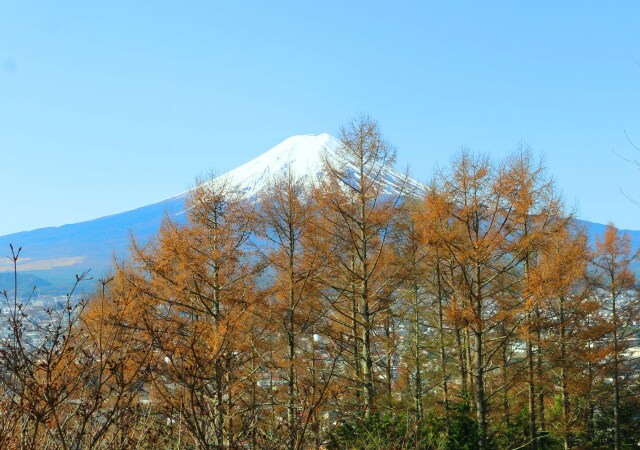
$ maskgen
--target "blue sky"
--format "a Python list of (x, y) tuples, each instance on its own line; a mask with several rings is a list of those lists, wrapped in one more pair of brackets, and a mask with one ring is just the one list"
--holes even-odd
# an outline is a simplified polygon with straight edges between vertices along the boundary
[(621, 189), (640, 199), (640, 173), (615, 155), (615, 151), (629, 158), (640, 157), (626, 139), (625, 132), (640, 145), (640, 35), (637, 30), (639, 2), (520, 2), (258, 1), (106, 2), (0, 0), (0, 234), (81, 221), (146, 205), (184, 191), (198, 174), (212, 170), (222, 173), (254, 157), (291, 135), (323, 132), (336, 133), (341, 123), (364, 112), (378, 120), (385, 135), (398, 149), (400, 166), (409, 165), (415, 177), (427, 181), (436, 165), (444, 166), (461, 145), (499, 158), (525, 143), (544, 158), (570, 205), (577, 205), (580, 217), (597, 222), (613, 221), (622, 228), (640, 229), (640, 210), (622, 195)]

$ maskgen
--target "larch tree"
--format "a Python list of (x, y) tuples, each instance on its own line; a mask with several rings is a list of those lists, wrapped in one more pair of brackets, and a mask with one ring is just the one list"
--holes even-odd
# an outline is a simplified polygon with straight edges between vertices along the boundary
[(475, 156), (463, 150), (454, 161), (450, 172), (441, 174), (438, 188), (443, 196), (438, 211), (441, 217), (447, 217), (451, 224), (445, 231), (432, 230), (442, 234), (441, 241), (447, 252), (447, 257), (456, 266), (448, 278), (458, 323), (462, 324), (464, 344), (459, 350), (466, 352), (466, 357), (460, 360), (468, 376), (467, 387), (474, 392), (474, 404), (479, 432), (478, 447), (485, 450), (488, 444), (488, 395), (486, 387), (487, 375), (494, 362), (494, 357), (505, 343), (505, 338), (498, 336), (498, 330), (508, 312), (500, 301), (513, 285), (522, 256), (517, 250), (518, 237), (513, 226), (512, 208), (503, 190), (502, 181), (492, 164), (487, 158)]
[(85, 359), (93, 362), (90, 366), (83, 369), (83, 376), (93, 388), (83, 399), (87, 416), (85, 427), (87, 436), (82, 445), (83, 448), (104, 448), (125, 449), (135, 446), (142, 447), (162, 444), (155, 439), (154, 424), (150, 417), (150, 407), (146, 389), (152, 381), (153, 345), (141, 328), (144, 312), (135, 294), (128, 287), (127, 280), (123, 278), (121, 273), (117, 272), (114, 276), (99, 279), (97, 288), (79, 318), (80, 327), (77, 331), (76, 342), (84, 342), (83, 351)]
[(398, 236), (398, 242), (397, 251), (404, 268), (401, 301), (402, 305), (400, 315), (408, 331), (408, 339), (403, 350), (404, 368), (407, 373), (407, 383), (410, 389), (414, 413), (414, 420), (417, 428), (421, 425), (425, 412), (425, 397), (428, 390), (426, 377), (427, 365), (425, 334), (426, 315), (430, 300), (429, 293), (426, 286), (428, 269), (425, 262), (427, 255), (427, 247), (424, 242), (420, 222), (423, 216), (421, 205), (416, 201), (406, 201), (401, 210), (401, 217), (397, 224)]
[(597, 310), (598, 304), (590, 300), (591, 289), (586, 276), (588, 258), (587, 237), (583, 230), (567, 224), (549, 239), (546, 246), (539, 253), (538, 263), (532, 268), (530, 275), (531, 286), (535, 286), (534, 295), (545, 303), (549, 331), (547, 359), (553, 375), (553, 383), (560, 391), (560, 432), (565, 450), (574, 446), (574, 426), (578, 420), (574, 410), (577, 402), (577, 384), (582, 376), (584, 362), (580, 360), (586, 349), (588, 330), (586, 318)]
[(546, 372), (543, 366), (544, 300), (538, 293), (538, 288), (531, 277), (531, 273), (539, 262), (539, 256), (552, 237), (561, 231), (572, 218), (564, 212), (563, 204), (556, 191), (552, 179), (546, 175), (545, 169), (541, 162), (537, 162), (529, 149), (521, 146), (519, 150), (510, 156), (502, 166), (498, 184), (500, 195), (506, 199), (506, 210), (510, 216), (504, 227), (510, 230), (510, 240), (513, 244), (513, 257), (520, 261), (521, 273), (519, 308), (522, 312), (522, 334), (526, 344), (529, 422), (530, 447), (534, 450), (538, 449), (538, 431), (545, 429), (544, 373)]
[(618, 450), (622, 447), (621, 428), (621, 394), (624, 384), (626, 367), (624, 352), (629, 344), (629, 339), (633, 331), (631, 322), (637, 313), (637, 294), (633, 291), (635, 279), (630, 267), (631, 262), (638, 258), (638, 253), (631, 252), (631, 243), (628, 235), (620, 233), (613, 225), (608, 224), (602, 236), (596, 239), (596, 251), (592, 261), (599, 273), (597, 284), (606, 294), (606, 300), (610, 325), (608, 337), (610, 352), (609, 368), (612, 380), (614, 448)]
[[(324, 304), (320, 302), (319, 279), (325, 256), (318, 250), (319, 246), (313, 242), (315, 231), (312, 224), (316, 211), (310, 197), (310, 190), (305, 180), (290, 171), (271, 181), (261, 198), (259, 210), (260, 233), (257, 247), (271, 275), (269, 294), (273, 300), (272, 311), (273, 319), (279, 326), (276, 335), (285, 339), (274, 339), (275, 346), (285, 353), (278, 360), (284, 363), (275, 365), (282, 367), (287, 385), (286, 402), (286, 421), (287, 425), (286, 442), (282, 446), (292, 450), (303, 448), (307, 431), (322, 398), (319, 394), (322, 390), (318, 388), (318, 380), (313, 371), (308, 371), (305, 363), (310, 357), (320, 324), (324, 317)], [(324, 380), (325, 384), (331, 381), (329, 377)]]
[[(455, 262), (451, 259), (446, 244), (455, 236), (449, 214), (451, 204), (448, 197), (433, 183), (427, 190), (421, 206), (414, 211), (420, 245), (415, 248), (423, 255), (420, 262), (423, 289), (428, 298), (422, 320), (429, 330), (429, 334), (422, 332), (421, 340), (430, 353), (437, 355), (439, 370), (437, 377), (441, 390), (441, 396), (446, 426), (448, 427), (450, 409), (453, 399), (456, 394), (466, 402), (468, 373), (467, 375), (462, 340), (461, 325), (453, 297), (453, 273), (456, 269)], [(456, 348), (458, 355), (459, 383), (449, 383), (451, 369), (449, 361), (452, 356), (452, 348)]]
[[(336, 320), (350, 333), (352, 360), (356, 389), (361, 399), (364, 417), (369, 419), (376, 406), (376, 359), (381, 357), (376, 351), (375, 336), (382, 328), (389, 329), (390, 311), (396, 291), (397, 271), (391, 246), (393, 229), (404, 188), (401, 182), (391, 189), (385, 179), (395, 160), (396, 152), (383, 138), (377, 123), (365, 116), (350, 122), (341, 129), (339, 136), (339, 145), (334, 154), (324, 156), (324, 164), (327, 176), (316, 189), (316, 195), (324, 221), (325, 242), (329, 245), (327, 249), (327, 271), (323, 282), (331, 296)], [(390, 384), (391, 380), (385, 378), (384, 383)]]
[(164, 405), (164, 414), (180, 428), (184, 425), (190, 437), (202, 449), (215, 449), (233, 445), (243, 437), (243, 397), (247, 395), (244, 370), (249, 353), (243, 351), (249, 332), (247, 319), (262, 297), (256, 292), (259, 268), (252, 260), (246, 246), (253, 230), (255, 218), (253, 206), (240, 197), (228, 180), (203, 180), (193, 189), (187, 203), (189, 223), (182, 225), (166, 220), (157, 239), (143, 246), (133, 245), (134, 262), (126, 273), (132, 286), (140, 293), (146, 307), (145, 325), (159, 357), (156, 366), (159, 372), (155, 378), (154, 391), (160, 404)]

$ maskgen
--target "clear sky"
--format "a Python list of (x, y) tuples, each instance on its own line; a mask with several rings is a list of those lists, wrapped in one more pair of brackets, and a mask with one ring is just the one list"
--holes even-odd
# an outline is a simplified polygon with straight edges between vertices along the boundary
[(82, 221), (143, 206), (180, 193), (192, 184), (195, 176), (211, 169), (223, 173), (254, 157), (291, 135), (327, 132), (335, 134), (343, 122), (363, 112), (378, 120), (385, 135), (398, 149), (400, 166), (409, 165), (415, 177), (427, 181), (436, 165), (445, 165), (460, 146), (500, 157), (524, 142), (543, 157), (570, 205), (577, 204), (580, 217), (597, 222), (615, 221), (622, 228), (640, 229), (640, 209), (623, 196), (621, 189), (640, 199), (640, 173), (615, 155), (615, 151), (629, 158), (640, 157), (626, 139), (625, 132), (640, 146), (640, 1), (573, 2), (281, 1), (57, 1), (0, 0), (0, 234)]

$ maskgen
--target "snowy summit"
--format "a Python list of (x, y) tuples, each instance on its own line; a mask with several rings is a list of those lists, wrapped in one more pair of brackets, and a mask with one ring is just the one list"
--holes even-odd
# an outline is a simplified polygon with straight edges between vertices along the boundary
[(322, 155), (325, 151), (331, 154), (339, 145), (339, 141), (334, 137), (326, 133), (316, 135), (299, 135), (290, 137), (256, 158), (221, 176), (227, 178), (242, 191), (245, 196), (252, 197), (258, 194), (272, 178), (284, 173), (289, 169), (297, 176), (302, 177), (312, 176), (319, 177), (322, 173)]
[[(228, 172), (220, 177), (231, 182), (247, 198), (257, 197), (264, 189), (270, 180), (291, 170), (294, 175), (312, 183), (322, 178), (324, 174), (322, 156), (326, 153), (330, 159), (340, 146), (340, 140), (326, 133), (315, 135), (300, 135), (289, 137), (274, 147), (252, 160)], [(404, 193), (408, 190), (417, 193), (424, 193), (424, 186), (415, 180), (407, 178), (405, 174), (390, 168), (384, 171), (384, 190), (389, 194), (397, 194)], [(353, 176), (357, 177), (357, 173), (353, 169)]]
[[(46, 228), (4, 236), (0, 236), (0, 248), (8, 248), (9, 244), (18, 242), (26, 249), (32, 264), (68, 271), (70, 277), (84, 269), (91, 267), (98, 274), (112, 266), (112, 254), (125, 255), (129, 246), (129, 239), (132, 234), (141, 242), (145, 242), (158, 231), (163, 217), (167, 216), (179, 220), (184, 220), (186, 201), (191, 191), (187, 191), (168, 199), (132, 210), (83, 222), (52, 228)], [(340, 141), (331, 135), (324, 133), (316, 135), (300, 135), (290, 137), (254, 159), (222, 175), (219, 179), (229, 181), (247, 198), (258, 198), (270, 181), (290, 169), (297, 176), (311, 183), (324, 177), (322, 155), (326, 152), (330, 159), (340, 145)], [(424, 188), (420, 183), (406, 178), (404, 174), (389, 168), (382, 174), (386, 193), (399, 193)]]

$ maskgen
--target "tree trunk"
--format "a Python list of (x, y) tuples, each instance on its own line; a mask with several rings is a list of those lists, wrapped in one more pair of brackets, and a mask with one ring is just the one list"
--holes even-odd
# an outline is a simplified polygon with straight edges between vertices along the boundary
[(442, 383), (443, 406), (444, 406), (446, 426), (447, 430), (449, 425), (449, 398), (448, 391), (447, 368), (446, 353), (444, 331), (443, 306), (443, 292), (440, 268), (440, 262), (439, 258), (436, 262), (436, 275), (438, 295), (438, 320), (439, 340), (440, 360)]
[[(535, 376), (534, 354), (533, 343), (529, 335), (526, 342), (527, 359), (528, 379), (528, 401), (529, 423), (529, 428), (530, 450), (537, 450), (536, 402), (535, 381), (534, 374)], [(528, 336), (532, 331), (528, 330)]]
[(417, 287), (414, 288), (415, 301), (414, 308), (414, 342), (415, 376), (414, 401), (415, 417), (416, 423), (421, 423), (423, 415), (422, 394), (421, 351), (420, 340), (419, 319), (418, 304), (417, 300), (418, 296), (417, 291)]
[[(509, 389), (510, 381), (508, 363), (508, 359), (509, 341), (505, 337), (505, 341), (502, 346), (501, 353), (501, 371), (503, 387), (502, 394), (502, 406), (505, 424), (509, 427), (510, 421)], [(505, 334), (504, 326), (502, 326), (502, 333)]]
[(545, 431), (546, 426), (545, 422), (544, 385), (543, 378), (544, 374), (543, 367), (542, 344), (542, 333), (541, 328), (542, 328), (540, 308), (536, 307), (536, 317), (537, 321), (536, 338), (536, 348), (537, 352), (536, 357), (536, 367), (537, 385), (538, 415), (539, 427), (540, 431)]
[(485, 397), (483, 369), (484, 361), (483, 336), (482, 330), (479, 330), (474, 333), (475, 337), (475, 350), (476, 358), (475, 377), (476, 399), (476, 411), (480, 434), (479, 437), (479, 448), (483, 450), (487, 448), (487, 430), (486, 401)]
[[(611, 290), (612, 300), (612, 311), (613, 333), (613, 350), (614, 362), (613, 367), (614, 407), (614, 450), (620, 450), (621, 443), (620, 438), (620, 403), (619, 366), (618, 329), (617, 304), (616, 306), (617, 298), (615, 287)], [(612, 273), (611, 278), (612, 286), (615, 286), (615, 279)]]
[(560, 344), (561, 370), (562, 410), (562, 422), (563, 442), (564, 450), (569, 450), (570, 446), (569, 426), (570, 412), (570, 401), (568, 389), (567, 357), (566, 338), (566, 329), (564, 305), (564, 297), (560, 297)]
[(294, 259), (295, 251), (294, 231), (291, 222), (288, 223), (289, 247), (289, 255), (288, 268), (289, 272), (288, 307), (287, 313), (288, 317), (287, 325), (288, 355), (288, 388), (287, 411), (287, 419), (289, 432), (288, 441), (288, 446), (289, 450), (295, 450), (297, 430), (296, 415), (296, 392), (295, 387), (296, 383), (295, 362), (296, 357), (295, 340), (295, 284), (294, 267), (295, 263)]
[[(362, 332), (362, 370), (364, 385), (364, 413), (366, 419), (370, 418), (373, 411), (374, 405), (373, 365), (372, 363), (371, 346), (370, 317), (368, 302), (365, 300), (362, 306), (362, 316), (364, 324)], [(365, 297), (363, 294), (363, 300)]]
[(392, 383), (393, 371), (392, 373), (393, 365), (393, 352), (392, 329), (392, 319), (389, 312), (387, 312), (384, 322), (385, 336), (387, 345), (386, 352), (385, 365), (386, 379), (385, 381), (388, 406), (390, 409), (392, 405)]
[(483, 301), (481, 289), (481, 270), (480, 265), (476, 262), (475, 271), (475, 280), (476, 288), (474, 294), (476, 321), (474, 333), (475, 337), (475, 377), (476, 409), (477, 419), (480, 434), (479, 439), (479, 446), (480, 450), (485, 450), (487, 447), (487, 431), (488, 427), (487, 420), (487, 414), (484, 384), (484, 350)]

